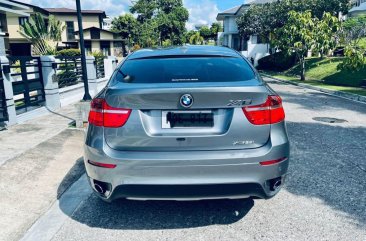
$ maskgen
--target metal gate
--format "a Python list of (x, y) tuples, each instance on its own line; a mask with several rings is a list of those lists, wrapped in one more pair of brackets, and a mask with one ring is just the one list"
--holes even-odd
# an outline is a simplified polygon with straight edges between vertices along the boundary
[(43, 106), (45, 101), (45, 94), (43, 81), (42, 74), (41, 62), (39, 57), (23, 56), (15, 56), (9, 57), (10, 63), (10, 69), (11, 75), (13, 79), (12, 86), (13, 84), (13, 90), (15, 106), (17, 114), (29, 111), (39, 107)]
[(6, 99), (4, 85), (4, 80), (2, 75), (2, 71), (0, 68), (0, 122), (8, 121), (8, 116), (6, 103)]

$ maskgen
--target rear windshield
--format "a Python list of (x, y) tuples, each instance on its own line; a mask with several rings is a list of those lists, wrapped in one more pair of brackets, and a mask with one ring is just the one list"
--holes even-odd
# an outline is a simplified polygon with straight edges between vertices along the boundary
[(219, 82), (242, 81), (252, 80), (255, 76), (255, 73), (249, 65), (243, 58), (229, 57), (195, 57), (193, 58), (164, 58), (142, 59), (137, 59), (129, 60), (124, 63), (116, 77), (118, 81), (133, 83), (163, 83), (186, 82)]

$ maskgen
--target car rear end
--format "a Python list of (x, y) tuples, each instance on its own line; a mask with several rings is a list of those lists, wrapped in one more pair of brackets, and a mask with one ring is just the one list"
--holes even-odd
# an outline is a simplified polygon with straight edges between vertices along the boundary
[(218, 51), (208, 51), (191, 47), (159, 52), (139, 52), (130, 56), (117, 69), (106, 88), (92, 101), (85, 147), (85, 163), (91, 185), (96, 193), (103, 199), (109, 201), (120, 198), (140, 199), (144, 200), (151, 199), (194, 200), (216, 198), (239, 198), (253, 196), (269, 198), (275, 195), (282, 186), (289, 162), (289, 142), (287, 136), (281, 98), (263, 82), (248, 62), (236, 52), (223, 48)]

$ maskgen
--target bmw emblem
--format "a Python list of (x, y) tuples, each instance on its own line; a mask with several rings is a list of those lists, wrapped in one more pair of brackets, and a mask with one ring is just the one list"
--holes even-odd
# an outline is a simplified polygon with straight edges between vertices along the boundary
[(180, 99), (180, 103), (183, 107), (188, 108), (192, 106), (193, 104), (193, 97), (189, 94), (184, 94)]

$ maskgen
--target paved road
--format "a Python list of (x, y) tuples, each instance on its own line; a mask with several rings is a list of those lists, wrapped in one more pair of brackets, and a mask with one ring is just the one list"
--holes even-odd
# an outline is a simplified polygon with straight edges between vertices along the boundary
[[(188, 202), (126, 201), (118, 201), (112, 204), (107, 204), (99, 200), (93, 195), (85, 194), (82, 201), (75, 210), (70, 210), (68, 192), (52, 208), (61, 210), (61, 214), (67, 217), (53, 226), (53, 232), (46, 234), (54, 240), (215, 240), (366, 240), (366, 105), (353, 102), (293, 86), (272, 82), (271, 86), (283, 97), (287, 114), (289, 136), (291, 140), (292, 161), (289, 172), (287, 184), (277, 197), (267, 201), (254, 199)], [(43, 218), (43, 224), (33, 228), (32, 232), (45, 231), (44, 225), (51, 221), (53, 214), (59, 212), (54, 210)], [(345, 123), (324, 123), (313, 120), (316, 117), (328, 117), (344, 119)], [(88, 188), (85, 177), (73, 185), (72, 189), (87, 190)]]

